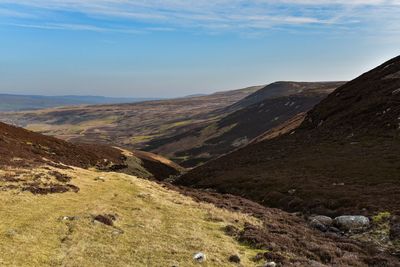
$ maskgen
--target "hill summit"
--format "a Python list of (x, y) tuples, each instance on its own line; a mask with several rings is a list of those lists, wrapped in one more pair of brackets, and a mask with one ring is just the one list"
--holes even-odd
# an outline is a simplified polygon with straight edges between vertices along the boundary
[(396, 57), (375, 69), (340, 87), (308, 113), (304, 121), (298, 128), (272, 140), (266, 140), (250, 145), (195, 169), (180, 178), (176, 183), (203, 188), (212, 188), (224, 193), (230, 193), (247, 197), (265, 205), (282, 208), (286, 210), (335, 215), (353, 212), (369, 214), (381, 211), (399, 212), (400, 202), (399, 198), (400, 188), (399, 172), (400, 168), (400, 57)]

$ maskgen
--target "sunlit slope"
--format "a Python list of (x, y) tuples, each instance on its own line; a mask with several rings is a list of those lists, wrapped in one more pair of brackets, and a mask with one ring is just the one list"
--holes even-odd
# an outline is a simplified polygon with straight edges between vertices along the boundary
[[(193, 262), (193, 254), (202, 251), (207, 255), (207, 262), (202, 266), (230, 266), (229, 255), (240, 254), (243, 266), (252, 266), (250, 259), (256, 252), (247, 247), (241, 245), (224, 233), (223, 229), (227, 224), (243, 228), (244, 222), (259, 223), (255, 218), (219, 209), (207, 204), (200, 204), (174, 191), (168, 190), (155, 183), (124, 174), (99, 172), (75, 168), (68, 170), (56, 170), (72, 178), (70, 183), (80, 190), (76, 193), (50, 194), (44, 195), (21, 191), (16, 180), (0, 180), (0, 187), (8, 189), (0, 194), (0, 266), (170, 266), (174, 265), (185, 266), (198, 265)], [(44, 173), (55, 171), (47, 169), (35, 169), (32, 174)], [(1, 177), (6, 177), (11, 170), (1, 172)], [(12, 184), (16, 187), (6, 187)]]

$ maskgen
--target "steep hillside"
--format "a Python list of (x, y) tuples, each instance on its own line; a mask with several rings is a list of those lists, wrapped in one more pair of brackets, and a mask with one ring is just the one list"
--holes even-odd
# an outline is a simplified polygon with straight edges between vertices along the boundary
[[(334, 235), (324, 234), (310, 228), (304, 219), (295, 215), (264, 207), (245, 199), (238, 197), (175, 187), (169, 184), (140, 179), (153, 170), (163, 169), (162, 164), (179, 169), (179, 166), (159, 156), (150, 153), (98, 146), (73, 144), (0, 123), (0, 156), (0, 216), (2, 220), (0, 227), (0, 266), (200, 266), (194, 255), (201, 253), (205, 256), (203, 266), (238, 266), (238, 262), (244, 266), (258, 266), (273, 262), (280, 266), (292, 265), (297, 266), (331, 264), (342, 266), (373, 266), (377, 262), (395, 267), (397, 259), (374, 245)], [(141, 178), (109, 170), (134, 171)], [(134, 169), (138, 159), (143, 160), (141, 167)]]
[(265, 140), (248, 146), (193, 170), (179, 179), (178, 183), (195, 187), (213, 188), (220, 192), (227, 192), (247, 197), (265, 205), (283, 208), (287, 210), (330, 215), (339, 215), (353, 212), (371, 215), (381, 211), (388, 211), (395, 214), (400, 214), (400, 178), (400, 133), (399, 129), (400, 107), (400, 58), (399, 56), (339, 88), (309, 112), (301, 126), (289, 134), (270, 140)]
[(242, 108), (247, 107), (260, 102), (266, 99), (270, 99), (294, 95), (312, 96), (319, 95), (323, 95), (331, 92), (335, 89), (344, 84), (344, 82), (293, 82), (289, 81), (289, 82), (282, 81), (270, 84), (250, 95), (241, 100), (226, 109), (230, 110), (236, 110)]
[(145, 178), (165, 179), (172, 175), (178, 174), (182, 169), (174, 163), (153, 154), (146, 154), (136, 151), (131, 152), (127, 151), (125, 153), (119, 149), (109, 147), (104, 145), (82, 144), (73, 144), (51, 137), (45, 136), (20, 128), (0, 123), (0, 167), (12, 166), (27, 167), (33, 167), (47, 164), (61, 168), (66, 165), (84, 168), (95, 167), (102, 170), (121, 171), (137, 174), (140, 169), (142, 174), (146, 170)]
[(200, 124), (189, 129), (182, 133), (164, 138), (153, 138), (144, 149), (167, 156), (187, 167), (192, 167), (223, 155), (248, 144), (251, 140), (260, 135), (283, 123), (297, 114), (305, 112), (309, 110), (335, 89), (343, 83), (339, 82), (313, 83), (282, 82), (278, 82), (269, 85), (261, 89), (232, 105), (218, 112), (225, 115), (217, 117), (215, 120)]

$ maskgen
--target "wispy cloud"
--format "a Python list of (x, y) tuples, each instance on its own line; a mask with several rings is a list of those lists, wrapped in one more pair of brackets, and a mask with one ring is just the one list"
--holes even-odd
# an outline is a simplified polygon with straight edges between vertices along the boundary
[[(400, 0), (274, 0), (146, 0), (47, 0), (22, 0), (18, 1), (0, 0), (0, 17), (10, 17), (22, 19), (24, 15), (28, 14), (33, 16), (37, 13), (44, 12), (48, 13), (49, 21), (43, 15), (40, 21), (26, 23), (26, 26), (39, 27), (51, 29), (83, 30), (94, 31), (122, 31), (126, 29), (118, 29), (85, 22), (74, 24), (64, 17), (59, 21), (55, 21), (55, 15), (61, 12), (82, 14), (96, 21), (119, 19), (122, 25), (127, 22), (137, 22), (147, 24), (146, 29), (152, 31), (181, 28), (199, 28), (224, 31), (232, 31), (246, 29), (257, 31), (276, 27), (314, 25), (324, 27), (332, 25), (366, 25), (371, 26), (372, 22), (376, 25), (387, 24), (389, 29), (400, 28), (399, 24)], [(25, 25), (20, 20), (17, 24)]]
[(41, 29), (48, 30), (60, 30), (81, 31), (104, 32), (112, 32), (129, 33), (136, 34), (143, 33), (143, 31), (131, 29), (114, 28), (102, 27), (95, 26), (87, 24), (71, 24), (59, 23), (33, 24), (13, 23), (9, 23), (5, 25), (7, 25), (16, 27), (27, 28)]

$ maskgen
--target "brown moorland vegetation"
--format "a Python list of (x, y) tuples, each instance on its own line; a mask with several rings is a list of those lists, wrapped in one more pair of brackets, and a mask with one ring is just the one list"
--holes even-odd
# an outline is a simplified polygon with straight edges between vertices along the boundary
[(339, 88), (309, 112), (300, 127), (283, 136), (253, 144), (195, 169), (180, 178), (178, 184), (201, 188), (212, 188), (220, 192), (243, 196), (268, 206), (278, 207), (290, 211), (302, 211), (306, 213), (316, 213), (334, 216), (353, 212), (370, 215), (382, 211), (389, 211), (396, 214), (400, 213), (400, 154), (399, 129), (400, 107), (400, 57), (397, 57)]

